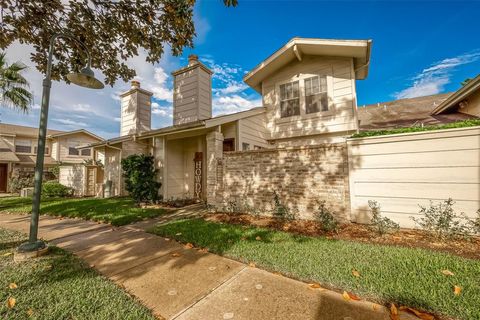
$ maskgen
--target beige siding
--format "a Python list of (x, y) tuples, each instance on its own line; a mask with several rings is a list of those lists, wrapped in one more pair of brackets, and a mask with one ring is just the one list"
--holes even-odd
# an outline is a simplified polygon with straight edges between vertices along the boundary
[(85, 160), (93, 158), (93, 149), (90, 156), (74, 155), (69, 155), (69, 146), (72, 145), (80, 146), (90, 144), (99, 141), (92, 136), (82, 133), (70, 134), (72, 135), (63, 136), (58, 138), (58, 150), (55, 150), (55, 154), (59, 156), (58, 157), (57, 161), (69, 163), (83, 163)]
[(442, 201), (452, 197), (456, 202), (456, 210), (472, 217), (480, 207), (480, 127), (470, 128), (385, 136), (362, 139), (352, 139), (348, 141), (350, 172), (351, 203), (353, 220), (359, 222), (367, 222), (369, 218), (368, 200), (376, 200), (381, 206), (383, 214), (398, 222), (405, 227), (415, 226), (410, 216), (418, 216), (419, 205), (429, 205), (429, 200)]
[(187, 70), (183, 73), (176, 75), (174, 81), (174, 111), (173, 117), (174, 124), (180, 124), (211, 118), (212, 114), (211, 77), (207, 72), (200, 67), (198, 67)]
[(79, 164), (79, 165), (60, 166), (59, 175), (59, 183), (66, 186), (70, 187), (74, 189), (74, 194), (77, 196), (83, 196), (85, 192), (85, 166)]
[[(355, 113), (356, 108), (354, 75), (352, 58), (334, 58), (305, 56), (301, 62), (295, 61), (286, 66), (279, 72), (262, 83), (263, 97), (263, 104), (267, 109), (267, 126), (273, 139), (280, 139), (339, 132), (347, 133), (356, 130)], [(315, 75), (326, 75), (330, 111), (284, 118), (280, 118), (279, 89), (279, 84), (306, 78)], [(305, 108), (301, 98), (301, 109)]]
[(474, 93), (466, 100), (467, 104), (467, 106), (462, 109), (459, 109), (460, 112), (472, 115), (478, 117), (480, 117), (480, 90), (479, 90)]
[(121, 98), (121, 126), (120, 135), (122, 136), (147, 131), (151, 129), (151, 96), (143, 91), (137, 90), (133, 90), (131, 93), (126, 95)]
[(54, 160), (59, 161), (59, 151), (58, 146), (59, 148), (59, 144), (58, 140), (56, 140), (52, 142), (51, 147), (51, 156)]
[(239, 145), (241, 149), (243, 143), (248, 143), (252, 151), (256, 146), (262, 148), (268, 148), (269, 145), (266, 139), (269, 137), (266, 127), (266, 117), (264, 113), (250, 117), (241, 119), (238, 121), (239, 125), (239, 134), (240, 138)]
[(112, 189), (111, 196), (118, 196), (122, 194), (120, 192), (121, 188), (121, 168), (120, 161), (121, 153), (119, 150), (108, 147), (106, 147), (105, 151), (104, 180), (105, 182), (109, 180), (112, 181)]

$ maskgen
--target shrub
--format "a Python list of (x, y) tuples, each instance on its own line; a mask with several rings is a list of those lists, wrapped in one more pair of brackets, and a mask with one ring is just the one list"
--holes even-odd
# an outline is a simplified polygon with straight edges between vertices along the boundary
[(46, 197), (68, 197), (73, 195), (73, 189), (69, 187), (63, 185), (55, 181), (49, 181), (42, 184), (42, 195)]
[(273, 206), (273, 210), (272, 212), (273, 216), (277, 217), (277, 218), (293, 220), (296, 216), (295, 212), (294, 212), (287, 207), (289, 206), (284, 205), (281, 200), (280, 197), (276, 191), (274, 191)]
[(226, 212), (230, 214), (240, 214), (241, 212), (241, 208), (239, 204), (238, 204), (236, 200), (229, 200), (226, 205), (225, 208)]
[(321, 228), (323, 231), (328, 232), (337, 232), (338, 230), (338, 222), (330, 210), (327, 206), (325, 200), (323, 200), (319, 202), (319, 204), (318, 211), (314, 213), (314, 215), (317, 221), (320, 222)]
[(468, 228), (461, 220), (461, 216), (457, 215), (453, 208), (454, 203), (453, 199), (450, 198), (435, 205), (432, 200), (429, 207), (421, 206), (419, 213), (423, 216), (419, 218), (412, 217), (412, 220), (424, 230), (431, 233), (438, 238), (450, 238), (458, 236), (468, 236)]
[(480, 234), (480, 209), (478, 209), (476, 213), (477, 213), (477, 217), (474, 219), (470, 219), (468, 222), (469, 227), (469, 231), (474, 234)]
[(158, 198), (158, 191), (162, 184), (156, 181), (156, 175), (157, 171), (154, 167), (154, 157), (150, 155), (140, 154), (134, 154), (136, 155), (131, 155), (121, 161), (124, 176), (125, 186), (130, 195), (137, 203), (144, 202), (155, 202)]
[(34, 177), (33, 173), (28, 175), (16, 175), (11, 178), (9, 182), (10, 191), (15, 193), (19, 193), (21, 189), (26, 188), (33, 187), (34, 185)]
[(394, 232), (399, 230), (399, 224), (395, 222), (387, 217), (383, 217), (381, 214), (381, 210), (380, 206), (377, 201), (368, 200), (368, 204), (372, 213), (372, 217), (370, 221), (371, 225), (371, 229), (377, 233), (377, 234), (382, 235), (389, 233)]

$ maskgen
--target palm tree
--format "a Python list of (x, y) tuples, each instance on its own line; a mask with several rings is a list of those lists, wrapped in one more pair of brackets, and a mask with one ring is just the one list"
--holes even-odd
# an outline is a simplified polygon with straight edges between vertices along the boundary
[(28, 81), (22, 76), (22, 72), (28, 67), (20, 62), (16, 62), (10, 65), (7, 64), (6, 59), (6, 53), (0, 53), (0, 105), (13, 108), (18, 109), (26, 113), (30, 110), (30, 106), (32, 99), (32, 94), (27, 89), (29, 85)]

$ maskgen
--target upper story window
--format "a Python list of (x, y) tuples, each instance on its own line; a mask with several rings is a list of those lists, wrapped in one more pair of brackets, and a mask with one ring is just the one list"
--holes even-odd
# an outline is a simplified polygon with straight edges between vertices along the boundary
[(296, 115), (300, 115), (300, 98), (299, 81), (292, 82), (280, 85), (280, 102), (281, 116), (282, 118)]
[(32, 141), (30, 140), (26, 140), (16, 139), (15, 142), (15, 152), (20, 153), (28, 153), (28, 154), (32, 153)]
[(77, 146), (69, 146), (68, 151), (68, 155), (74, 156), (78, 156), (80, 155), (80, 151), (75, 147)]
[(91, 156), (91, 149), (82, 149), (81, 151), (81, 155), (84, 156)]
[(305, 110), (307, 114), (314, 113), (322, 111), (328, 111), (328, 102), (327, 85), (327, 81), (326, 76), (314, 76), (316, 77), (311, 77), (304, 80), (305, 94)]
[[(48, 155), (49, 155), (50, 151), (49, 152), (49, 147), (46, 146), (45, 149), (45, 154)], [(37, 150), (38, 148), (36, 145), (34, 148), (34, 154), (37, 154)]]

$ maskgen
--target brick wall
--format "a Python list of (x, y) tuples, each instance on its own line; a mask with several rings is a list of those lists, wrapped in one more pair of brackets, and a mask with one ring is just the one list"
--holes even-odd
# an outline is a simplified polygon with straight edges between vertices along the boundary
[(217, 180), (217, 185), (221, 200), (216, 204), (226, 207), (230, 201), (241, 207), (253, 207), (261, 213), (268, 214), (273, 209), (273, 196), (274, 190), (278, 193), (283, 204), (287, 206), (298, 214), (298, 218), (305, 219), (313, 219), (313, 213), (318, 206), (318, 201), (327, 200), (327, 205), (335, 211), (339, 219), (350, 220), (348, 168), (347, 152), (345, 143), (339, 143), (310, 147), (283, 149), (261, 150), (242, 152), (229, 152), (223, 154), (223, 159), (218, 161)]

